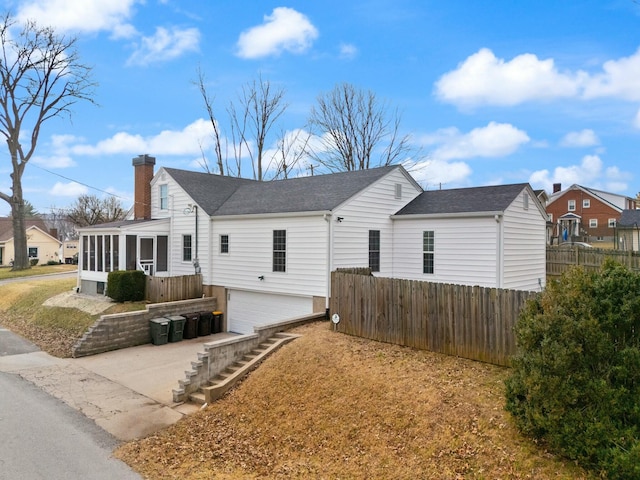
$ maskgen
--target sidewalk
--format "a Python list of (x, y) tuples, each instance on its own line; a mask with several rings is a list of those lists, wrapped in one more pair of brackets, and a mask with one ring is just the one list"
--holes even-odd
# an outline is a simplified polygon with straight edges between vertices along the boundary
[(221, 333), (163, 345), (149, 344), (76, 359), (60, 359), (39, 351), (0, 357), (0, 371), (19, 375), (94, 420), (97, 424), (120, 440), (127, 441), (144, 437), (176, 422), (184, 416), (197, 411), (198, 406), (173, 403), (172, 390), (178, 387), (178, 381), (185, 378), (185, 372), (191, 368), (191, 361), (197, 361), (197, 352), (204, 352), (204, 344), (230, 337), (235, 334)]

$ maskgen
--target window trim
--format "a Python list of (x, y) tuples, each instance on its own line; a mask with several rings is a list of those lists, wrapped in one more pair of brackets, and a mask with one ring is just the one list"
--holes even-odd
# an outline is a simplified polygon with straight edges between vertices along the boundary
[[(167, 210), (169, 209), (168, 202), (168, 184), (160, 184), (159, 187), (159, 206), (160, 210)], [(164, 190), (164, 194), (163, 196), (163, 192)]]
[(614, 218), (609, 218), (608, 221), (608, 228), (616, 228), (617, 224), (617, 220)]
[(369, 230), (368, 237), (369, 246), (368, 249), (368, 264), (371, 272), (380, 272), (380, 246), (381, 248), (380, 230)]
[(576, 201), (574, 200), (568, 200), (568, 202), (567, 207), (568, 211), (576, 211)]
[(590, 199), (583, 199), (583, 203), (582, 207), (585, 208), (590, 208)]
[[(191, 234), (182, 234), (182, 262), (191, 262), (193, 259), (193, 238)], [(188, 246), (186, 241), (188, 238)]]
[(529, 208), (529, 196), (527, 192), (525, 191), (523, 194), (523, 208), (524, 210), (528, 210)]
[(223, 255), (228, 255), (229, 253), (229, 235), (227, 234), (221, 234), (219, 237), (219, 253)]
[(589, 228), (598, 228), (598, 219), (596, 218), (593, 218), (589, 219)]
[[(39, 258), (39, 255), (38, 246), (29, 246), (27, 250), (28, 258), (30, 259), (34, 258)], [(35, 256), (33, 255), (31, 255), (31, 250), (34, 250), (35, 252)]]
[(287, 233), (286, 229), (274, 229), (272, 233), (272, 272), (279, 273), (286, 273), (287, 269), (287, 254)]
[(433, 275), (435, 272), (435, 231), (431, 230), (423, 231), (423, 274), (428, 275)]

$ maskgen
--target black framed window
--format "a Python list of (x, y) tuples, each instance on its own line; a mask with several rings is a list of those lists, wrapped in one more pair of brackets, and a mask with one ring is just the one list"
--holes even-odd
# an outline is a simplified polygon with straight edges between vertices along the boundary
[(369, 267), (372, 272), (380, 272), (380, 230), (369, 230)]
[(273, 272), (286, 272), (286, 230), (273, 230)]
[(187, 262), (192, 260), (192, 235), (188, 234), (190, 235), (183, 235), (183, 261)]
[(434, 274), (434, 231), (423, 231), (423, 274)]
[(224, 254), (229, 253), (229, 236), (227, 235), (220, 235), (220, 253)]

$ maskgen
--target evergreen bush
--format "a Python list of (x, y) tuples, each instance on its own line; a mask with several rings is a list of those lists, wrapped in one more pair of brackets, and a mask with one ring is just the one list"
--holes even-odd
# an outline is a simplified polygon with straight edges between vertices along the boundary
[(564, 274), (560, 280), (548, 283), (545, 291), (529, 302), (523, 310), (516, 326), (517, 354), (514, 358), (512, 372), (506, 383), (506, 408), (511, 413), (522, 432), (547, 443), (552, 450), (608, 478), (617, 479), (640, 478), (640, 275), (608, 259), (599, 271), (590, 273), (577, 267)]
[(107, 280), (107, 290), (106, 295), (115, 301), (120, 303), (128, 301), (141, 301), (145, 299), (146, 277), (143, 271), (136, 270), (130, 270), (126, 271), (114, 271), (109, 273)]

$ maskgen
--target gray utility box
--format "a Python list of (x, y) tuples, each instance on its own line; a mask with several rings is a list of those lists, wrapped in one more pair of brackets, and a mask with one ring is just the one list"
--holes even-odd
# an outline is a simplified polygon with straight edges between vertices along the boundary
[(167, 344), (169, 335), (170, 322), (167, 318), (156, 318), (150, 320), (150, 330), (152, 343), (155, 345)]
[(186, 320), (185, 317), (176, 315), (177, 316), (168, 316), (166, 317), (170, 322), (169, 331), (169, 335), (168, 342), (177, 342), (183, 340), (183, 334)]

